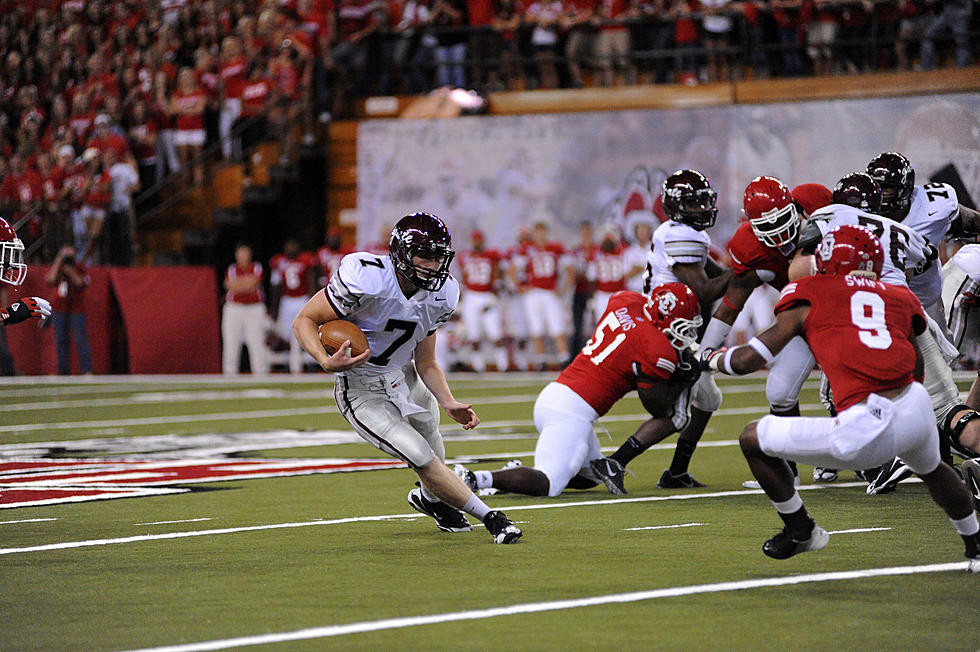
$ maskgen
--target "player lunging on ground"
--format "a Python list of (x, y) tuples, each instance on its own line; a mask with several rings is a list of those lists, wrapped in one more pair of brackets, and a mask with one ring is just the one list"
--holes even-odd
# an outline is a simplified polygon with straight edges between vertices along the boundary
[[(435, 357), (436, 330), (451, 317), (459, 298), (459, 285), (448, 273), (454, 254), (448, 229), (440, 219), (428, 213), (412, 213), (400, 219), (391, 232), (388, 257), (360, 252), (345, 257), (325, 288), (314, 295), (293, 322), (294, 335), (325, 370), (336, 373), (335, 398), (342, 414), (361, 437), (381, 450), (405, 462), (419, 475), (420, 487), (409, 492), (408, 501), (413, 508), (434, 518), (442, 531), (459, 532), (473, 529), (460, 510), (481, 519), (496, 543), (515, 543), (523, 533), (499, 510), (491, 510), (444, 464), (445, 448), (439, 428), (439, 406), (467, 430), (477, 426), (480, 421), (470, 405), (457, 402)], [(348, 343), (329, 356), (319, 341), (318, 326), (340, 318), (350, 320), (366, 333), (369, 350), (353, 358), (347, 356)]]
[(601, 480), (613, 494), (625, 494), (623, 465), (614, 459), (603, 457), (592, 425), (629, 391), (637, 389), (642, 403), (653, 417), (639, 427), (657, 432), (662, 439), (681, 428), (687, 419), (687, 390), (699, 375), (699, 367), (689, 347), (695, 341), (700, 320), (698, 301), (689, 288), (677, 282), (656, 287), (649, 298), (625, 290), (612, 295), (590, 339), (566, 369), (538, 395), (534, 408), (535, 425), (540, 434), (536, 447), (533, 468), (524, 466), (496, 471), (472, 471), (458, 464), (456, 471), (473, 490), (488, 488), (539, 496), (557, 496), (566, 488), (583, 489), (595, 487)]

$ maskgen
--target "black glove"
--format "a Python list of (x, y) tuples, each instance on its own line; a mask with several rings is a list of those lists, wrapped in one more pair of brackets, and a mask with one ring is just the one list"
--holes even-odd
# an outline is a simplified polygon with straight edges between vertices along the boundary
[(700, 376), (702, 371), (700, 362), (696, 353), (689, 348), (684, 348), (679, 353), (679, 362), (671, 377), (671, 381), (681, 384), (686, 387), (690, 387), (697, 381)]
[(799, 237), (797, 248), (803, 255), (811, 255), (815, 253), (817, 247), (823, 238), (823, 234), (815, 222), (809, 221), (804, 227)]
[(35, 316), (44, 319), (51, 314), (51, 308), (49, 303), (45, 300), (39, 297), (28, 297), (11, 305), (7, 308), (0, 311), (0, 316), (5, 326), (22, 322)]

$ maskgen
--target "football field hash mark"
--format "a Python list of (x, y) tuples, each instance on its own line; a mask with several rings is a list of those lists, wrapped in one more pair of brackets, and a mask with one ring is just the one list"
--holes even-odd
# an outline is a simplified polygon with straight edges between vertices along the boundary
[(182, 523), (195, 522), (208, 521), (213, 519), (210, 517), (199, 518), (178, 520), (172, 520), (152, 522), (140, 523), (134, 524), (137, 526), (147, 526), (154, 525), (171, 524)]
[(651, 526), (640, 527), (626, 528), (623, 531), (633, 531), (654, 530), (671, 529), (693, 527), (706, 525), (703, 523), (693, 522), (691, 523), (673, 525)]
[(620, 604), (691, 595), (737, 591), (833, 581), (841, 581), (876, 577), (959, 571), (966, 569), (968, 562), (842, 571), (704, 584), (545, 602), (518, 604), (508, 606), (438, 614), (413, 616), (318, 627), (292, 631), (143, 649), (133, 652), (193, 652), (325, 638), (442, 623), (486, 619), (505, 616), (582, 608), (610, 604)]

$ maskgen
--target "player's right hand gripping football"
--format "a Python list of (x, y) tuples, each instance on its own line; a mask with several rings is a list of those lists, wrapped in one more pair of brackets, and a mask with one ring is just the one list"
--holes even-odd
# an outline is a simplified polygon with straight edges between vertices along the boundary
[(22, 322), (33, 317), (37, 317), (43, 320), (51, 315), (51, 307), (48, 301), (40, 297), (28, 297), (12, 304), (7, 308), (0, 310), (0, 317), (5, 326)]
[(321, 363), (321, 367), (326, 371), (331, 372), (345, 371), (359, 366), (368, 360), (370, 356), (370, 349), (367, 349), (357, 356), (351, 357), (347, 354), (350, 350), (351, 344), (350, 340), (345, 340), (342, 346), (333, 354), (329, 355), (325, 363)]

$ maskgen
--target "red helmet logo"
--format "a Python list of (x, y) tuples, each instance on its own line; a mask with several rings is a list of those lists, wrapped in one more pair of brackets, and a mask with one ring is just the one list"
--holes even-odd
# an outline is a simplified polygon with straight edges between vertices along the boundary
[(683, 283), (672, 282), (655, 287), (650, 294), (645, 309), (647, 315), (656, 326), (665, 334), (676, 349), (684, 349), (696, 341), (702, 321), (698, 299), (690, 288)]

